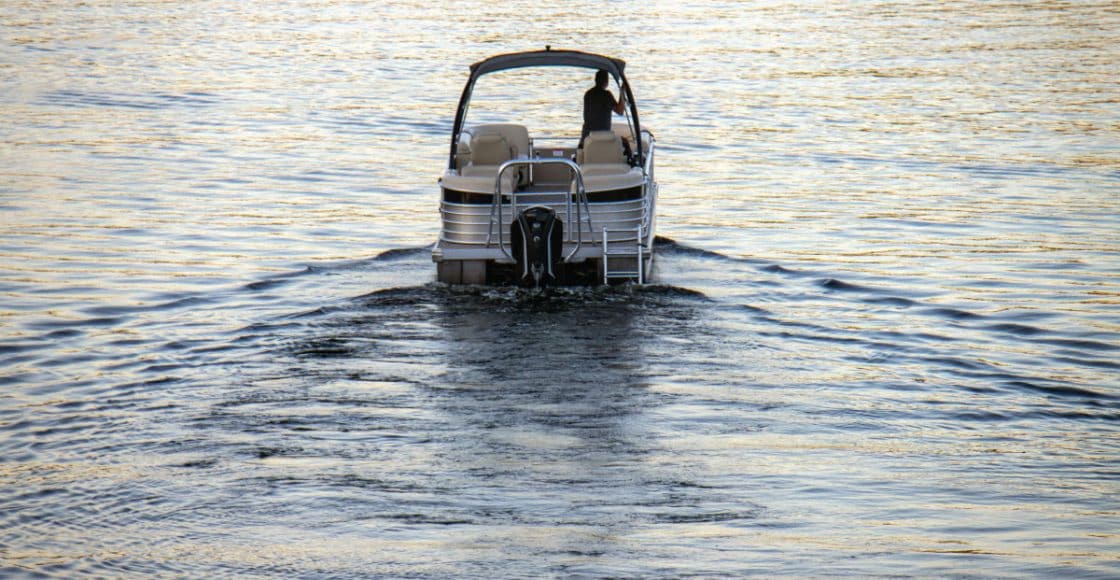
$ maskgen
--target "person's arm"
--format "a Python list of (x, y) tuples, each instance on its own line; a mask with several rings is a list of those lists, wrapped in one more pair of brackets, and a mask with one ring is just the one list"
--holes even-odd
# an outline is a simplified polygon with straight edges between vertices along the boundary
[(616, 102), (613, 111), (619, 115), (623, 115), (625, 110), (624, 103), (625, 94), (622, 89), (620, 92), (619, 98)]

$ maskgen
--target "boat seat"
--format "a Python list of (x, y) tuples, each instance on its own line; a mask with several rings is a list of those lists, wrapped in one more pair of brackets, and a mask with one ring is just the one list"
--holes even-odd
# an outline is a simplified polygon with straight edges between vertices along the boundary
[(496, 166), (513, 158), (511, 147), (506, 139), (500, 135), (475, 135), (471, 141), (471, 166)]
[(596, 131), (590, 133), (584, 140), (582, 149), (577, 152), (577, 161), (581, 166), (590, 165), (616, 166), (618, 172), (628, 172), (630, 168), (625, 156), (621, 137), (612, 131)]
[(599, 192), (638, 187), (642, 187), (645, 181), (644, 176), (640, 168), (632, 168), (628, 166), (621, 168), (616, 164), (593, 164), (581, 167), (585, 190), (589, 192)]
[(483, 136), (498, 135), (505, 139), (511, 148), (513, 157), (529, 156), (530, 140), (528, 131), (526, 127), (522, 125), (510, 124), (494, 124), (476, 125), (469, 130), (473, 138), (478, 138)]
[[(531, 157), (531, 141), (527, 128), (523, 125), (504, 123), (493, 123), (475, 126), (470, 129), (472, 140), (478, 138), (497, 135), (505, 139), (510, 149), (510, 159), (527, 158)], [(518, 174), (518, 184), (523, 185), (529, 185), (529, 170), (525, 167), (518, 168), (509, 170)]]
[(643, 186), (644, 176), (640, 168), (631, 167), (626, 158), (621, 138), (615, 131), (596, 131), (590, 133), (584, 140), (582, 149), (577, 152), (577, 162), (580, 166), (586, 191), (605, 191)]
[[(493, 166), (494, 171), (487, 174), (466, 175), (448, 172), (441, 180), (441, 184), (444, 189), (470, 193), (489, 194), (494, 194), (496, 174), (496, 166)], [(501, 188), (502, 193), (512, 193), (515, 189), (515, 177), (508, 172), (502, 179)]]
[[(459, 173), (464, 178), (472, 178), (457, 180), (460, 187), (474, 191), (492, 192), (500, 165), (512, 158), (512, 150), (505, 138), (495, 133), (485, 135), (474, 135), (471, 140), (470, 149), (471, 158), (469, 163)], [(511, 168), (502, 177), (502, 191), (513, 191), (518, 179), (517, 171)]]
[(585, 185), (590, 189), (596, 189), (590, 182), (602, 182), (595, 185), (606, 185), (621, 180), (613, 179), (595, 179), (600, 176), (616, 176), (625, 177), (621, 181), (629, 182), (632, 178), (626, 177), (631, 173), (633, 168), (627, 163), (621, 139), (614, 131), (597, 131), (589, 134), (584, 140), (583, 148), (577, 152), (577, 161), (584, 176)]

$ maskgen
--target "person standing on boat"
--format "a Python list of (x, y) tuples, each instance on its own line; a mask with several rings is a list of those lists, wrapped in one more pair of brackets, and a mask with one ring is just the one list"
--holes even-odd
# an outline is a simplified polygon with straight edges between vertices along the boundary
[(624, 104), (621, 98), (617, 100), (607, 88), (609, 81), (609, 73), (605, 70), (598, 70), (595, 77), (595, 86), (587, 91), (584, 96), (584, 120), (581, 138), (579, 147), (583, 147), (583, 141), (592, 131), (607, 131), (612, 130), (612, 113), (623, 114), (624, 110)]

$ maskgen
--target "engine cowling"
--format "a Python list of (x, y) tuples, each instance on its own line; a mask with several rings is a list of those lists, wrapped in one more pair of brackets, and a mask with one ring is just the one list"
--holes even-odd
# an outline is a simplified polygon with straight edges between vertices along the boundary
[(511, 225), (511, 250), (517, 263), (518, 281), (523, 287), (546, 287), (556, 282), (558, 266), (562, 258), (563, 223), (551, 208), (540, 206), (535, 206), (523, 210)]

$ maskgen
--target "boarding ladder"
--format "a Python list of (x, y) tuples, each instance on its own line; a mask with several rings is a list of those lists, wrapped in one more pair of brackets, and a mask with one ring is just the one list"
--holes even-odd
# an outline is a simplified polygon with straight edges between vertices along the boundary
[[(609, 284), (612, 279), (635, 279), (639, 285), (644, 283), (644, 261), (643, 226), (635, 228), (611, 229), (605, 227), (601, 230), (603, 235), (602, 246), (602, 267), (604, 284)], [(631, 259), (635, 260), (635, 269), (611, 270), (611, 260), (620, 258)], [(618, 234), (632, 234), (633, 237), (627, 236), (620, 239), (610, 239), (611, 233)]]
[[(603, 228), (602, 251), (603, 284), (609, 284), (612, 279), (633, 279), (639, 284), (645, 284), (644, 263), (649, 250), (646, 246), (646, 235), (652, 216), (651, 195), (643, 195), (642, 214), (637, 227), (633, 228)], [(611, 269), (611, 259), (619, 259), (634, 260), (635, 269)], [(612, 241), (611, 234), (621, 234), (622, 238), (617, 236)]]

